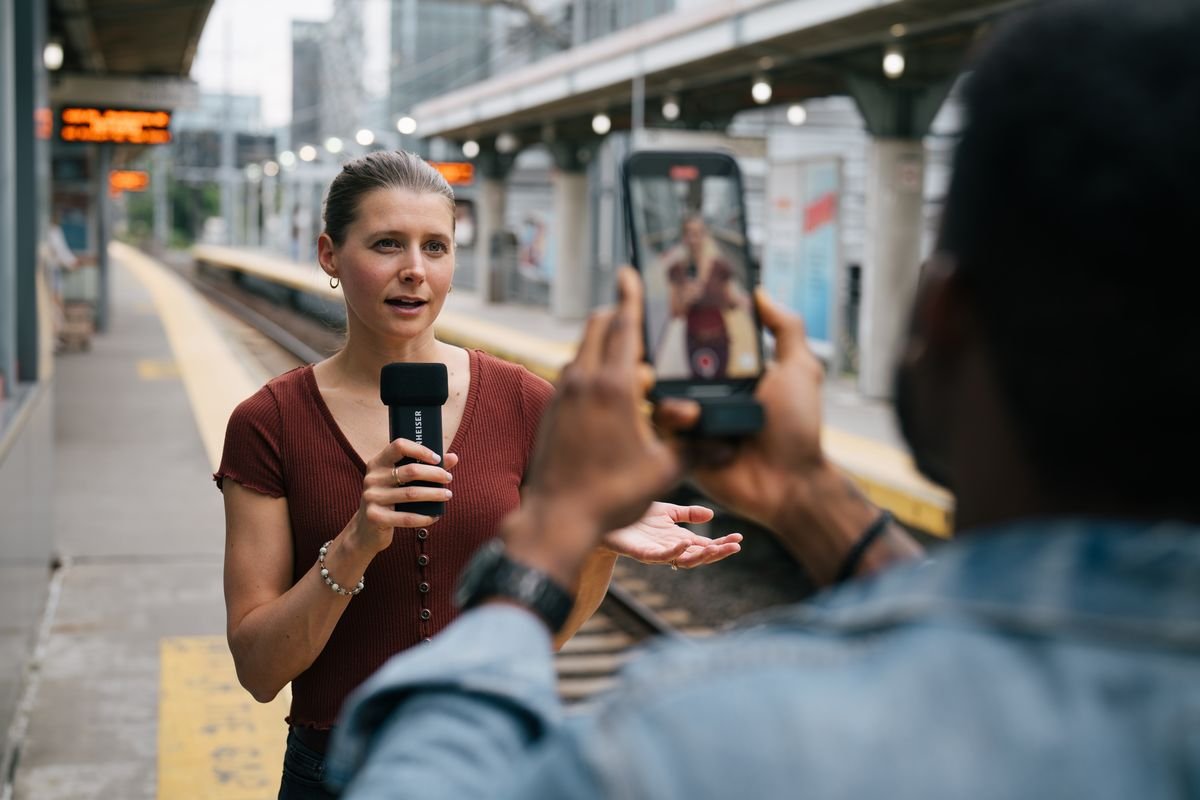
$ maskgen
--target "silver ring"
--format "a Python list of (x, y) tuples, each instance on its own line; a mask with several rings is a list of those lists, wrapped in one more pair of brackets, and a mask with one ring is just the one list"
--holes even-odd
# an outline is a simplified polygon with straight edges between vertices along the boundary
[(678, 570), (678, 566), (675, 559), (674, 559), (670, 562), (670, 566), (673, 571), (677, 571)]

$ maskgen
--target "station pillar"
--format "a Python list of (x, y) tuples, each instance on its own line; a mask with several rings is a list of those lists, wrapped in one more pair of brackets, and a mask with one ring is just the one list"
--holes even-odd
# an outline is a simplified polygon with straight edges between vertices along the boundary
[(153, 149), (151, 159), (152, 171), (150, 180), (153, 204), (153, 245), (156, 255), (160, 255), (169, 248), (171, 236), (171, 211), (169, 195), (169, 158), (165, 148), (159, 147)]
[(589, 186), (586, 168), (595, 150), (594, 143), (574, 141), (554, 141), (549, 146), (555, 161), (552, 183), (556, 230), (552, 233), (555, 244), (554, 265), (550, 294), (551, 313), (557, 318), (568, 320), (583, 319), (590, 309), (590, 284), (591, 244), (588, 214)]
[(515, 154), (497, 152), (494, 146), (481, 151), (476, 163), (481, 176), (476, 207), (475, 272), (475, 288), (480, 299), (485, 303), (495, 303), (503, 300), (502, 274), (494, 263), (493, 241), (504, 228), (506, 212), (507, 178), (515, 162)]
[(97, 224), (97, 241), (96, 256), (98, 272), (98, 293), (95, 310), (95, 329), (99, 332), (107, 332), (109, 327), (111, 288), (111, 267), (108, 248), (112, 233), (112, 214), (108, 183), (113, 161), (113, 144), (109, 143), (96, 144), (96, 175), (93, 182), (93, 202), (95, 209)]
[(282, 168), (279, 177), (281, 190), (280, 235), (280, 240), (277, 246), (293, 261), (299, 261), (298, 253), (299, 243), (297, 226), (299, 214), (296, 187), (296, 177), (291, 168)]
[(949, 79), (932, 84), (898, 85), (849, 74), (848, 85), (872, 136), (869, 152), (866, 200), (866, 240), (858, 337), (860, 351), (859, 392), (869, 398), (891, 398), (893, 374), (920, 272), (925, 154), (923, 139), (953, 83)]
[(246, 196), (244, 220), (244, 243), (250, 247), (259, 247), (261, 243), (260, 211), (262, 186), (261, 179), (250, 179), (244, 183)]

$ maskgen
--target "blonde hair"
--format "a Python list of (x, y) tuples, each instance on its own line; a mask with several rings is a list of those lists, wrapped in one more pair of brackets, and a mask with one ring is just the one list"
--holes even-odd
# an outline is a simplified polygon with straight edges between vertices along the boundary
[(373, 152), (347, 162), (331, 183), (323, 204), (324, 231), (337, 247), (344, 242), (347, 229), (354, 223), (362, 197), (374, 190), (385, 188), (396, 188), (418, 193), (431, 193), (441, 195), (447, 199), (453, 227), (455, 203), (453, 190), (441, 173), (420, 157), (405, 150)]

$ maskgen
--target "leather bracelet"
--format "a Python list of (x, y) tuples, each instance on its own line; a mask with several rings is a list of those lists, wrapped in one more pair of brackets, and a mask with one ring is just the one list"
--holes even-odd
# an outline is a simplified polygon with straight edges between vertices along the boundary
[(844, 559), (833, 582), (836, 585), (844, 582), (854, 575), (866, 551), (886, 529), (893, 519), (890, 512), (883, 510), (880, 514), (862, 533)]

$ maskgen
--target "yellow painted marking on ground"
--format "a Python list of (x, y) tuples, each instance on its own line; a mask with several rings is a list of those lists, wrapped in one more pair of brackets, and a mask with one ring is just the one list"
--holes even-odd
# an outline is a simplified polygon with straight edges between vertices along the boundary
[(196, 261), (249, 274), (314, 295), (341, 302), (342, 296), (340, 291), (329, 286), (329, 277), (315, 264), (305, 265), (273, 256), (269, 254), (215, 245), (195, 245), (190, 252)]
[(534, 373), (550, 381), (554, 381), (560, 371), (574, 355), (576, 346), (552, 342), (520, 332), (506, 326), (470, 318), (464, 315), (444, 309), (434, 327), (439, 339), (462, 347), (482, 349), (502, 359), (521, 364)]
[(167, 637), (160, 641), (160, 695), (158, 747), (158, 800), (272, 800), (277, 796), (287, 731), (284, 721), (291, 698), (286, 691), (269, 704), (259, 704), (239, 685), (226, 641), (221, 636)]
[(219, 464), (226, 424), (235, 406), (260, 386), (233, 355), (225, 338), (201, 300), (176, 276), (152, 259), (133, 248), (115, 241), (110, 246), (110, 253), (116, 262), (128, 269), (145, 287), (150, 294), (164, 326), (176, 362), (179, 366), (201, 437), (214, 470)]
[(872, 502), (891, 511), (901, 522), (936, 536), (948, 537), (953, 529), (953, 498), (949, 493), (920, 476), (907, 453), (885, 444), (826, 426), (822, 433), (823, 446), (832, 461), (844, 469)]
[(147, 381), (175, 379), (180, 378), (180, 371), (177, 363), (173, 360), (151, 359), (140, 359), (137, 363), (137, 371), (140, 379)]

